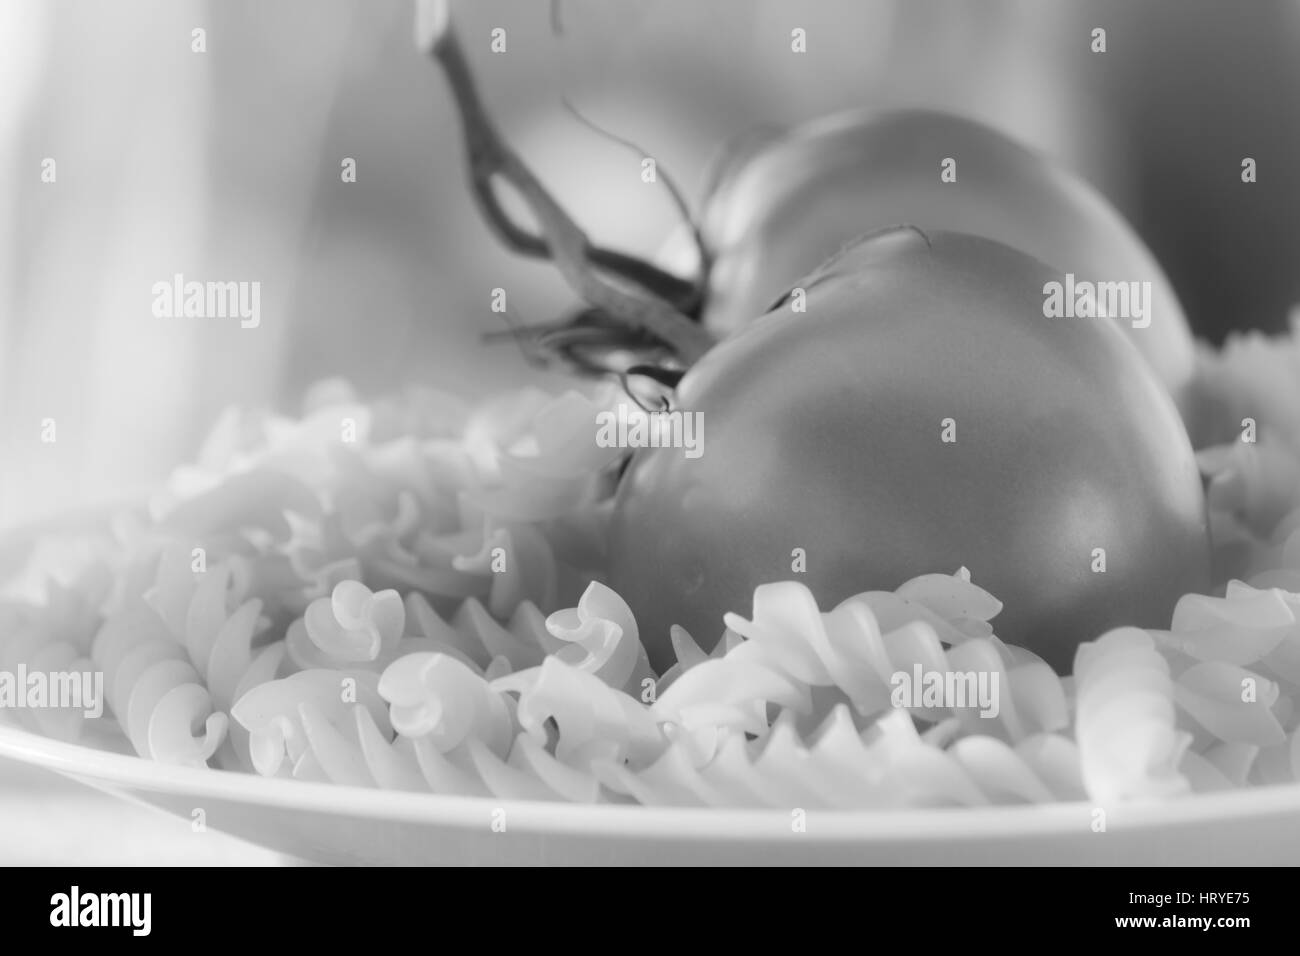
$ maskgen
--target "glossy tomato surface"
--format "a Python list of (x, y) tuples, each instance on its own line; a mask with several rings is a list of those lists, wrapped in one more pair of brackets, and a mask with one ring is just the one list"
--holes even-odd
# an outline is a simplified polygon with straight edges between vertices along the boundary
[[(1193, 343), (1182, 307), (1158, 263), (1122, 216), (1091, 186), (1060, 165), (980, 123), (937, 112), (916, 110), (878, 113), (855, 112), (828, 117), (788, 131), (738, 160), (716, 189), (702, 217), (703, 239), (714, 257), (705, 314), (706, 325), (725, 333), (766, 312), (774, 298), (852, 239), (879, 229), (899, 224), (978, 235), (1005, 243), (1081, 280), (1151, 282), (1152, 320), (1148, 328), (1133, 328), (1130, 319), (1116, 320), (1176, 399), (1182, 395), (1193, 370)], [(941, 180), (942, 163), (954, 159), (955, 182)]]
[[(636, 453), (618, 489), (611, 535), (611, 584), (630, 603), (657, 668), (672, 664), (669, 625), (680, 624), (704, 647), (717, 643), (727, 610), (749, 614), (756, 585), (797, 578), (812, 588), (824, 609), (862, 590), (892, 589), (914, 575), (965, 568), (1005, 605), (993, 625), (1003, 639), (1032, 648), (1062, 672), (1070, 670), (1075, 646), (1120, 623), (1167, 628), (1176, 598), (1208, 587), (1209, 545), (1202, 487), (1185, 431), (1167, 392), (1109, 319), (1045, 318), (1043, 286), (1058, 277), (1055, 269), (998, 243), (963, 235), (894, 229), (862, 239), (805, 280), (807, 312), (795, 315), (783, 304), (724, 341), (689, 371), (679, 384), (676, 405), (702, 416), (702, 454), (692, 459), (679, 448), (642, 449)], [(806, 552), (806, 573), (792, 572), (794, 548)]]

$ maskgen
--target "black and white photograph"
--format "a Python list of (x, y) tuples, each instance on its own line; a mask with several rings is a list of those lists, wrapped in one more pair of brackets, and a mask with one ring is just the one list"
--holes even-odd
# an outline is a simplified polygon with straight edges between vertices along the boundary
[(113, 872), (158, 867), (978, 867), (1118, 870), (1071, 912), (1117, 935), (1147, 927), (1234, 934), (1252, 926), (1251, 893), (1228, 872), (1300, 864), (1300, 0), (0, 0), (0, 866), (47, 868), (59, 890), (24, 922), (151, 935), (149, 893), (113, 895)]

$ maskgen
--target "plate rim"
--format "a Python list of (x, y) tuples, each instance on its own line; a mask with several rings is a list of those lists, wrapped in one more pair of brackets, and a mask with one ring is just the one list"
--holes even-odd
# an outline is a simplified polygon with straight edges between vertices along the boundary
[[(169, 765), (51, 738), (17, 727), (0, 725), (0, 756), (113, 788), (179, 795), (207, 796), (245, 804), (454, 828), (481, 829), (491, 822), (494, 810), (505, 809), (511, 830), (604, 837), (739, 840), (788, 836), (817, 841), (896, 842), (1042, 837), (1090, 833), (1095, 801), (985, 807), (881, 810), (804, 809), (817, 824), (797, 833), (791, 825), (791, 810), (762, 808), (656, 807), (636, 805), (530, 801), (365, 788), (344, 784), (264, 777), (251, 773)], [(1106, 808), (1106, 833), (1120, 833), (1300, 813), (1300, 782), (1191, 795), (1170, 800), (1116, 804)]]

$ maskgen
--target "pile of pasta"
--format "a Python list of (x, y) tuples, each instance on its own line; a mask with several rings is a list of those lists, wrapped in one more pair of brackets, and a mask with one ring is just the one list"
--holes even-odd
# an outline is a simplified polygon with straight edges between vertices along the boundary
[[(10, 571), (0, 615), (0, 669), (102, 671), (108, 711), (96, 721), (77, 709), (30, 708), (9, 713), (42, 734), (131, 751), (160, 762), (359, 786), (498, 798), (695, 806), (871, 808), (1148, 799), (1300, 779), (1300, 346), (1290, 336), (1246, 336), (1201, 353), (1194, 433), (1218, 437), (1197, 453), (1209, 487), (1220, 590), (1179, 600), (1167, 631), (1120, 627), (1079, 648), (1072, 677), (1060, 678), (1038, 657), (995, 636), (1000, 603), (963, 570), (937, 569), (890, 591), (868, 591), (826, 608), (798, 580), (763, 585), (710, 636), (672, 631), (678, 662), (663, 675), (652, 672), (629, 606), (602, 582), (604, 532), (623, 453), (593, 442), (596, 414), (621, 398), (612, 388), (554, 395), (526, 388), (474, 406), (427, 388), (365, 403), (340, 381), (314, 387), (299, 418), (228, 411), (191, 465), (178, 470), (148, 506), (120, 510), (105, 527), (52, 536)], [(998, 675), (997, 716), (981, 716), (978, 707), (899, 706), (890, 681), (915, 669)]]

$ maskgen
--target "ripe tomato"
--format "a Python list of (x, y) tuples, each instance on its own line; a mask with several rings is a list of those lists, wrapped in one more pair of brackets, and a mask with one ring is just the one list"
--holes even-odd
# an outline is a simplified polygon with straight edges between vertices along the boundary
[[(937, 114), (905, 113), (824, 120), (768, 144), (721, 180), (704, 227), (709, 289), (593, 244), (503, 141), (489, 119), (441, 2), (419, 35), (446, 75), (463, 119), (474, 194), (500, 237), (523, 254), (549, 257), (603, 323), (658, 342), (689, 368), (678, 384), (679, 406), (704, 421), (703, 449), (649, 448), (634, 456), (619, 486), (611, 530), (611, 582), (631, 604), (655, 665), (671, 664), (670, 624), (681, 624), (707, 646), (717, 641), (725, 610), (746, 611), (756, 585), (800, 574), (826, 606), (863, 590), (891, 588), (919, 574), (963, 566), (1004, 601), (998, 632), (1068, 671), (1076, 645), (1117, 622), (1162, 627), (1176, 598), (1209, 583), (1209, 547), (1203, 493), (1188, 440), (1170, 395), (1186, 382), (1193, 354), (1180, 309), (1154, 261), (1111, 208), (1082, 183), (981, 125)], [(1045, 292), (1068, 275), (1094, 282), (1150, 282), (1156, 311), (1148, 328), (1121, 331), (1111, 319), (1046, 318)], [(856, 241), (805, 279), (806, 315), (780, 308), (758, 319), (769, 299), (844, 243), (872, 227), (912, 223)], [(538, 235), (508, 217), (492, 187), (497, 175), (511, 182), (537, 219)], [(714, 326), (740, 328), (719, 345), (686, 313), (697, 313), (702, 290)], [(606, 332), (582, 316), (543, 335)], [(953, 183), (938, 175), (949, 158), (957, 163)]]
[[(702, 213), (701, 234), (713, 260), (704, 312), (706, 325), (724, 334), (765, 312), (775, 297), (849, 241), (869, 231), (900, 224), (978, 235), (1006, 243), (1084, 281), (1151, 282), (1152, 320), (1148, 328), (1134, 328), (1131, 319), (1119, 318), (1118, 323), (1178, 401), (1193, 370), (1193, 341), (1179, 301), (1157, 262), (1119, 213), (1091, 186), (1059, 166), (980, 123), (937, 112), (915, 110), (880, 113), (857, 112), (828, 117), (794, 129), (749, 152), (727, 172)], [(956, 181), (941, 180), (942, 163), (951, 158)]]
[[(705, 647), (718, 640), (724, 611), (748, 612), (756, 585), (793, 578), (806, 582), (825, 607), (864, 590), (893, 588), (917, 574), (968, 567), (974, 580), (1005, 602), (994, 628), (1006, 640), (1032, 648), (1060, 671), (1069, 671), (1076, 645), (1119, 623), (1164, 627), (1177, 597), (1209, 584), (1209, 544), (1202, 488), (1188, 439), (1168, 394), (1109, 319), (1045, 318), (1043, 286), (1061, 275), (1039, 261), (987, 238), (897, 228), (858, 241), (805, 280), (807, 314), (777, 308), (725, 339), (683, 376), (675, 405), (702, 418), (702, 454), (692, 459), (674, 447), (637, 451), (619, 487), (611, 531), (611, 585), (631, 604), (655, 666), (671, 664), (669, 625), (681, 624)], [(794, 548), (806, 552), (806, 573), (791, 573)]]

